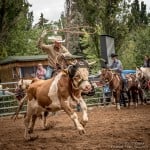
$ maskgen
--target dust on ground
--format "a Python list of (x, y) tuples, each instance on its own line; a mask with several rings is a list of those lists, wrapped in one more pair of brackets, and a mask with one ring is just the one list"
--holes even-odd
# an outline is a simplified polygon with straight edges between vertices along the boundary
[[(0, 150), (127, 150), (125, 149), (134, 150), (150, 150), (150, 105), (144, 105), (146, 106), (139, 105), (137, 109), (133, 108), (127, 109), (129, 108), (122, 108), (119, 112), (113, 107), (104, 107), (106, 108), (99, 107), (95, 107), (88, 109), (89, 121), (85, 128), (86, 134), (80, 136), (78, 132), (75, 128), (73, 123), (70, 119), (65, 113), (59, 112), (54, 116), (50, 115), (48, 118), (48, 121), (52, 121), (56, 123), (55, 127), (49, 130), (43, 131), (42, 128), (42, 124), (40, 119), (37, 120), (35, 127), (34, 133), (38, 134), (39, 138), (33, 141), (28, 141), (30, 142), (25, 141), (23, 137), (24, 133), (24, 129), (23, 118), (19, 119), (14, 122), (14, 121), (10, 119), (12, 117), (0, 117)], [(82, 112), (78, 113), (80, 120)]]

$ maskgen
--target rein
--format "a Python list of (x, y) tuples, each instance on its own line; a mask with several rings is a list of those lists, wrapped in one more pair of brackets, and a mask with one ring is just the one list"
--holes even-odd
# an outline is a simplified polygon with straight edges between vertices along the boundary
[[(114, 76), (114, 75), (111, 71), (111, 77), (110, 81), (107, 81), (106, 84), (108, 84), (113, 80)], [(108, 72), (107, 71), (107, 73), (108, 73)], [(104, 78), (105, 78), (105, 77), (104, 76)]]
[[(118, 76), (118, 75), (111, 72), (111, 79), (110, 80), (105, 83), (107, 84), (109, 84), (113, 81), (115, 74), (117, 79), (119, 81), (120, 80)], [(104, 80), (106, 75), (107, 75), (108, 71), (107, 71), (105, 76), (104, 75)], [(115, 91), (118, 87), (118, 86), (114, 89), (112, 90)]]

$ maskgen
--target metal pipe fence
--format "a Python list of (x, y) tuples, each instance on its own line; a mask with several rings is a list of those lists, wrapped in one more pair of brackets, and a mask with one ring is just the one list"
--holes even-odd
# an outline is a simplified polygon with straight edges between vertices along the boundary
[[(0, 117), (2, 116), (6, 116), (14, 114), (14, 113), (16, 110), (18, 106), (18, 102), (15, 98), (15, 94), (14, 93), (17, 82), (8, 82), (4, 83), (0, 83), (1, 86), (4, 87), (2, 86), (7, 87), (3, 89), (2, 87), (0, 90)], [(25, 112), (26, 106), (24, 106), (21, 112), (21, 113)], [(12, 88), (7, 88), (10, 87)]]
[[(0, 89), (0, 117), (3, 116), (13, 115), (17, 109), (18, 105), (18, 101), (15, 99), (15, 95), (8, 95), (8, 93), (6, 91), (9, 89)], [(105, 106), (109, 104), (110, 102), (110, 97), (106, 97), (103, 93), (103, 89), (102, 87), (98, 87), (94, 90), (96, 90), (96, 92), (94, 96), (84, 96), (84, 98), (87, 104), (87, 106), (98, 106), (100, 105)], [(5, 83), (1, 83), (1, 85), (10, 85), (14, 84), (14, 85), (18, 83), (16, 82), (9, 82)], [(26, 111), (26, 105), (25, 103), (20, 113), (25, 113)], [(16, 88), (10, 88), (9, 91), (12, 91)]]
[[(0, 117), (3, 116), (13, 115), (16, 111), (18, 106), (18, 102), (15, 98), (15, 95), (8, 95), (8, 92), (7, 94), (6, 89), (0, 89)], [(96, 87), (95, 89), (96, 91), (94, 96), (83, 96), (84, 99), (87, 104), (88, 107), (95, 106), (102, 106), (106, 107), (107, 105), (111, 104), (111, 92), (106, 92), (104, 87)], [(21, 113), (25, 113), (26, 111), (26, 105), (25, 103), (21, 111), (19, 112)], [(15, 84), (18, 82), (8, 82), (6, 83), (1, 83), (2, 85)], [(14, 88), (10, 89), (8, 90), (14, 90)], [(150, 98), (150, 95), (149, 96)]]

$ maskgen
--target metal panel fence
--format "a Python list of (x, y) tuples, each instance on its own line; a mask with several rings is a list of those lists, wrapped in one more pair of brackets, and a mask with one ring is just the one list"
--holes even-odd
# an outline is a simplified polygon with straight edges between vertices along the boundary
[[(17, 109), (18, 105), (18, 104), (17, 100), (16, 100), (14, 95), (8, 95), (9, 93), (5, 92), (8, 90), (4, 89), (0, 89), (0, 117), (3, 116), (13, 115)], [(96, 92), (94, 96), (83, 96), (88, 107), (93, 106), (104, 106), (104, 107), (110, 104), (111, 102), (111, 93), (110, 91), (106, 91), (107, 89), (103, 87), (99, 87), (95, 88)], [(26, 104), (25, 104), (22, 109), (20, 113), (25, 113), (26, 111)], [(1, 85), (12, 84), (16, 85), (15, 84), (18, 82), (9, 82), (7, 83), (1, 83)], [(12, 89), (9, 89), (9, 91), (14, 91), (14, 88), (10, 88)], [(150, 95), (149, 96), (150, 98)]]
[[(18, 105), (18, 103), (16, 99), (15, 100), (15, 95), (9, 95), (7, 92), (6, 93), (7, 89), (0, 89), (0, 117), (3, 116), (13, 115), (17, 109)], [(84, 98), (86, 102), (89, 107), (92, 106), (98, 106), (100, 105), (104, 106), (109, 104), (110, 102), (110, 97), (105, 95), (103, 91), (103, 88), (102, 87), (98, 87), (94, 89), (96, 90), (96, 92), (94, 96), (84, 96)], [(18, 82), (8, 82), (6, 83), (1, 83), (1, 85), (8, 85), (12, 84), (14, 85)], [(24, 105), (20, 113), (25, 113), (26, 109), (26, 105)], [(9, 91), (14, 91), (15, 88), (11, 88), (10, 90), (9, 88)]]
[[(15, 100), (15, 95), (14, 93), (17, 82), (9, 82), (5, 83), (0, 83), (1, 86), (4, 87), (2, 86), (8, 87), (12, 87), (10, 88), (4, 88), (6, 89), (1, 88), (0, 91), (0, 116), (6, 116), (14, 114), (14, 113), (16, 110), (18, 106), (18, 103), (16, 99)], [(24, 106), (21, 112), (21, 113), (25, 112), (26, 106)]]

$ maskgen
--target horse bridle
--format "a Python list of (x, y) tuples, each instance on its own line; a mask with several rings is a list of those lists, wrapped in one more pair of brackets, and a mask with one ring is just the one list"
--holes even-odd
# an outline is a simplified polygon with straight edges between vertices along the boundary
[[(105, 82), (107, 83), (108, 84), (113, 80), (114, 76), (114, 75), (111, 71), (111, 77), (110, 81)], [(106, 70), (106, 72), (104, 76), (105, 81), (106, 81), (106, 76), (110, 70)]]

